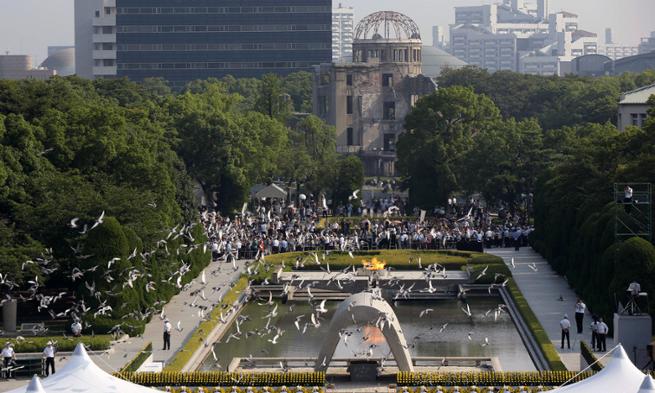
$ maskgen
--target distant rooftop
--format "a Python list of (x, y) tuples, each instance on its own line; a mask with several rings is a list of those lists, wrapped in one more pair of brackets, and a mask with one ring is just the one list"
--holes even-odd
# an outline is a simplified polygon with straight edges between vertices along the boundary
[(623, 93), (621, 97), (620, 104), (627, 105), (642, 105), (646, 103), (649, 99), (651, 95), (655, 95), (655, 83), (650, 85), (644, 86), (634, 90), (627, 92)]

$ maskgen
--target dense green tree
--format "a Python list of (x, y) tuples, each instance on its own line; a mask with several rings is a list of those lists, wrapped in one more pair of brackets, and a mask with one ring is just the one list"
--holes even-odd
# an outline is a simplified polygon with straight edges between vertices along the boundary
[(333, 203), (345, 205), (349, 202), (349, 198), (355, 190), (361, 190), (364, 182), (364, 170), (362, 162), (358, 157), (349, 155), (342, 158), (337, 162), (336, 169), (336, 174), (332, 188), (332, 197)]
[(292, 111), (293, 104), (291, 101), (291, 97), (284, 89), (283, 82), (280, 77), (274, 74), (267, 74), (262, 77), (254, 107), (255, 110), (272, 118), (285, 121)]
[(307, 113), (312, 113), (312, 83), (313, 74), (305, 71), (301, 71), (299, 72), (293, 73), (284, 78), (283, 84), (285, 92), (290, 96), (293, 103), (293, 106), (296, 112)]
[(400, 136), (397, 144), (398, 158), (398, 167), (410, 192), (410, 203), (421, 208), (428, 208), (444, 204), (449, 194), (461, 187), (461, 178), (459, 168), (464, 157), (471, 149), (474, 139), (488, 130), (500, 119), (499, 111), (489, 98), (475, 94), (471, 89), (461, 87), (442, 88), (431, 95), (421, 99), (407, 117), (405, 127), (407, 131)]

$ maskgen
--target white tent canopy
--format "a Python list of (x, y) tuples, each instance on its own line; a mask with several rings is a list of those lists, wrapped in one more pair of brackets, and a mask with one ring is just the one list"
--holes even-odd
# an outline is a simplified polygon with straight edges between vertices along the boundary
[(49, 393), (53, 392), (64, 393), (72, 392), (79, 393), (153, 393), (154, 389), (149, 388), (134, 384), (113, 376), (107, 373), (93, 363), (82, 344), (78, 344), (69, 360), (63, 368), (56, 373), (42, 380), (35, 376), (28, 385), (8, 392), (9, 393)]
[[(148, 388), (119, 379), (105, 372), (92, 362), (81, 343), (79, 344), (68, 362), (59, 372), (41, 380), (35, 375), (28, 385), (8, 392), (9, 393), (88, 393), (153, 393), (154, 389)], [(623, 348), (619, 346), (615, 350), (609, 363), (602, 371), (580, 382), (550, 391), (557, 393), (595, 393), (599, 392), (618, 393), (655, 393), (655, 384), (652, 378), (646, 375), (633, 365)]]
[(646, 375), (638, 393), (655, 393), (655, 382), (652, 377)]
[(577, 383), (553, 390), (550, 392), (583, 393), (611, 392), (630, 393), (638, 393), (646, 375), (639, 370), (631, 361), (621, 345), (619, 345), (614, 351), (611, 358), (606, 367), (592, 376)]
[(287, 195), (286, 191), (276, 184), (272, 184), (261, 188), (257, 188), (253, 187), (251, 191), (254, 198), (258, 199), (269, 198), (286, 199)]

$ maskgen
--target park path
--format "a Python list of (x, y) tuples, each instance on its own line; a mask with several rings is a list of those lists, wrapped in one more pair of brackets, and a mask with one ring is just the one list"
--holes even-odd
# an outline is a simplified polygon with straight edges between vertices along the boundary
[[(218, 303), (229, 289), (231, 283), (236, 281), (244, 271), (246, 261), (237, 261), (237, 272), (233, 269), (232, 265), (222, 262), (213, 262), (204, 270), (207, 284), (202, 286), (199, 274), (188, 289), (174, 296), (164, 307), (165, 313), (174, 327), (171, 336), (171, 349), (163, 352), (163, 322), (158, 315), (154, 316), (146, 326), (144, 333), (141, 337), (132, 337), (114, 345), (108, 353), (101, 355), (91, 356), (95, 363), (109, 373), (120, 369), (135, 357), (148, 343), (152, 342), (153, 348), (153, 362), (168, 362), (182, 346), (200, 323), (199, 309), (190, 306), (195, 300), (197, 306), (210, 306), (206, 313), (210, 313), (213, 305)], [(190, 295), (195, 291), (204, 288), (206, 300)], [(181, 332), (176, 329), (177, 322), (180, 321), (182, 330)]]
[[(514, 279), (547, 334), (560, 355), (562, 361), (569, 371), (580, 371), (580, 339), (589, 344), (591, 340), (591, 316), (587, 309), (583, 325), (583, 335), (578, 335), (575, 326), (575, 312), (576, 294), (569, 285), (566, 279), (555, 272), (544, 258), (530, 247), (525, 247), (516, 252), (513, 248), (487, 249), (487, 253), (501, 257), (512, 271)], [(558, 323), (567, 313), (572, 324), (571, 335), (571, 349), (561, 349), (561, 331)], [(612, 338), (608, 336), (607, 343), (607, 349), (614, 347)], [(513, 256), (516, 268), (512, 270), (511, 261)], [(530, 268), (530, 264), (536, 265), (537, 272)], [(606, 321), (609, 325), (612, 321)]]

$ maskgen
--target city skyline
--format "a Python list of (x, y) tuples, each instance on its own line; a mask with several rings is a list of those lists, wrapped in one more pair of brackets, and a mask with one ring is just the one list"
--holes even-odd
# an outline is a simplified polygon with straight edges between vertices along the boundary
[[(74, 45), (73, 0), (51, 0), (46, 3), (42, 0), (24, 0), (19, 3), (11, 0), (0, 0), (0, 9), (4, 9), (0, 16), (0, 53), (25, 54), (33, 56), (35, 64), (39, 64), (46, 58), (48, 45)], [(593, 0), (578, 0), (573, 4), (564, 0), (550, 0), (550, 12), (564, 10), (579, 14), (581, 28), (598, 34), (599, 42), (603, 42), (605, 27), (612, 27), (615, 42), (625, 45), (636, 46), (640, 38), (647, 36), (649, 32), (655, 30), (655, 26), (649, 16), (655, 14), (655, 3), (651, 0), (630, 0), (623, 2), (612, 0), (601, 1)], [(437, 0), (436, 2), (424, 0), (406, 0), (399, 4), (395, 1), (387, 0), (344, 0), (332, 2), (335, 7), (340, 3), (345, 6), (353, 6), (355, 13), (355, 22), (375, 11), (388, 9), (404, 13), (414, 19), (420, 27), (422, 36), (425, 44), (431, 45), (431, 26), (436, 25), (447, 26), (454, 22), (454, 6), (489, 4), (496, 2), (492, 0)], [(433, 9), (429, 12), (425, 12), (425, 5)]]

